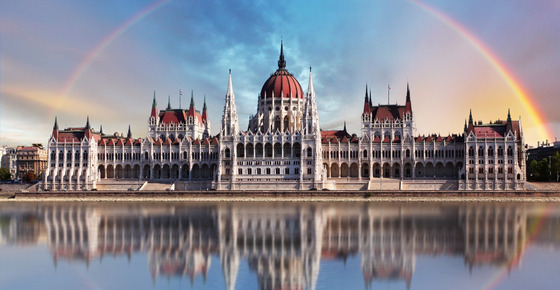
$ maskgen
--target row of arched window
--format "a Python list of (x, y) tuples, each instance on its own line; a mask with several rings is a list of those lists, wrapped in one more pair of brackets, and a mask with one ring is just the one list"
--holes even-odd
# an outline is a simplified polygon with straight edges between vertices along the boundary
[[(493, 146), (489, 146), (487, 150), (485, 150), (483, 146), (479, 146), (479, 147), (476, 153), (480, 157), (484, 156), (493, 157), (495, 156), (495, 152)], [(475, 157), (475, 148), (474, 146), (470, 146), (468, 151), (468, 155), (471, 157)], [(504, 155), (504, 150), (502, 146), (498, 146), (497, 152), (497, 156), (499, 157), (503, 157)], [(507, 151), (507, 155), (509, 156), (513, 156), (513, 148), (512, 146), (508, 146)]]

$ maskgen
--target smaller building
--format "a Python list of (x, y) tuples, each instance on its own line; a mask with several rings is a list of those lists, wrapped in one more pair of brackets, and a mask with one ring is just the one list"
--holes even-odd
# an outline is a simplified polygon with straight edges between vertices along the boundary
[(17, 159), (16, 161), (17, 167), (16, 176), (18, 180), (22, 180), (22, 179), (28, 172), (32, 172), (36, 176), (41, 176), (47, 165), (47, 151), (40, 144), (35, 146), (18, 146), (16, 150)]
[(543, 159), (548, 158), (554, 155), (555, 155), (556, 152), (560, 153), (560, 141), (557, 140), (550, 144), (547, 139), (546, 141), (541, 143), (539, 141), (536, 148), (528, 148), (527, 151), (527, 164), (528, 164), (533, 160), (539, 161)]
[(17, 168), (16, 165), (17, 156), (16, 153), (16, 149), (7, 147), (8, 146), (2, 146), (0, 149), (1, 155), (0, 153), (1, 158), (0, 167), (3, 168), (10, 170), (11, 178), (12, 180), (16, 175)]

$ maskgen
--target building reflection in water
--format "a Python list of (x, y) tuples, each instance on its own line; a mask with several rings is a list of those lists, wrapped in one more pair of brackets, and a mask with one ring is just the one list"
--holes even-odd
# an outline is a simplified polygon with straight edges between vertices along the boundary
[(223, 204), (199, 206), (171, 205), (142, 206), (46, 205), (23, 209), (2, 208), (0, 219), (0, 243), (30, 245), (45, 240), (56, 264), (59, 259), (90, 261), (108, 256), (130, 256), (134, 253), (147, 253), (150, 272), (155, 284), (159, 276), (196, 278), (200, 275), (206, 280), (212, 263), (211, 255), (218, 256), (221, 268), (227, 289), (235, 289), (240, 261), (246, 259), (251, 270), (257, 274), (260, 289), (315, 289), (320, 269), (320, 260), (337, 259), (344, 260), (349, 256), (359, 255), (365, 285), (368, 289), (374, 281), (393, 280), (404, 281), (410, 289), (417, 256), (463, 256), (468, 270), (484, 265), (512, 268), (519, 267), (528, 236), (528, 224), (539, 220), (543, 230), (534, 237), (534, 243), (556, 248), (560, 243), (560, 208), (554, 208), (545, 221), (540, 218), (541, 207), (524, 204), (471, 204), (450, 206), (441, 204), (415, 205), (375, 204), (284, 204)]

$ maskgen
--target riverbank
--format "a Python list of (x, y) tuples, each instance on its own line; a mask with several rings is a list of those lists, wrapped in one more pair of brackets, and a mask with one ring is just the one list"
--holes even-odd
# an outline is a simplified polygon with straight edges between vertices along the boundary
[(148, 192), (141, 191), (131, 192), (88, 192), (78, 191), (76, 192), (21, 192), (10, 194), (3, 193), (0, 197), (1, 201), (37, 201), (58, 202), (71, 201), (108, 202), (234, 202), (362, 202), (500, 202), (560, 202), (560, 191), (539, 192), (519, 191), (499, 191), (495, 192), (479, 191), (428, 191), (400, 192), (369, 191), (365, 192), (347, 191), (299, 191), (255, 192), (237, 191), (233, 192), (211, 191), (171, 191), (158, 192), (154, 191)]

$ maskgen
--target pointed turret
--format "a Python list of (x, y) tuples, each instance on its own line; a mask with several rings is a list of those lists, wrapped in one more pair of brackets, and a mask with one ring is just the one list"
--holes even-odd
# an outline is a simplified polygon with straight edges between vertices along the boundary
[(191, 92), (191, 97), (189, 109), (188, 111), (188, 115), (194, 117), (195, 115), (195, 110), (194, 97), (194, 93), (192, 89)]
[(89, 116), (87, 116), (86, 125), (84, 129), (84, 137), (88, 139), (88, 140), (91, 139), (92, 133), (92, 132), (89, 120)]
[(278, 69), (281, 70), (285, 70), (286, 64), (286, 62), (284, 58), (283, 49), (283, 42), (281, 39), (281, 47), (280, 54), (278, 62)]
[(465, 118), (464, 131), (465, 133), (468, 129), (467, 125), (467, 121)]
[(345, 122), (344, 120), (344, 124), (343, 131), (346, 132), (347, 132), (346, 120)]
[(363, 114), (369, 114), (371, 111), (371, 106), (370, 102), (368, 98), (368, 87), (366, 82), (366, 87), (364, 103)]
[(202, 119), (203, 123), (207, 123), (208, 122), (207, 109), (206, 101), (206, 97), (204, 94), (204, 101), (203, 106)]
[(100, 132), (99, 130), (101, 136), (102, 134), (103, 136), (103, 129), (101, 124), (100, 126)]
[[(322, 179), (322, 155), (320, 154), (321, 150), (321, 135), (319, 118), (314, 89), (313, 82), (312, 70), (310, 66), (308, 90), (306, 97), (303, 114), (303, 131), (305, 135), (312, 137), (312, 142), (309, 143), (313, 152), (313, 160), (312, 168), (314, 186), (317, 187)], [(300, 173), (300, 180), (303, 180), (303, 169)]]
[(506, 133), (511, 131), (513, 134), (513, 127), (510, 111), (509, 107), (508, 110), (508, 114), (506, 124)]
[(52, 136), (57, 140), (58, 140), (59, 130), (57, 119), (57, 116), (55, 116), (55, 120), (54, 122)]
[(412, 113), (411, 103), (410, 94), (409, 84), (407, 81), (407, 87), (406, 102), (405, 107), (406, 105), (406, 111)]
[(372, 97), (371, 88), (369, 91), (369, 106), (372, 107), (373, 105), (372, 101)]
[(238, 122), (238, 118), (232, 82), (231, 70), (230, 68), (229, 75), (228, 84), (223, 115), (222, 120), (221, 132), (222, 136), (226, 135), (231, 135), (235, 134), (239, 131)]
[(154, 92), (152, 106), (151, 113), (150, 117), (157, 118), (157, 110), (156, 93), (154, 89)]
[(128, 127), (127, 137), (128, 139), (132, 138), (131, 128), (130, 124)]
[(473, 120), (472, 113), (472, 109), (470, 109), (469, 115), (469, 119), (468, 124), (469, 126), (474, 125)]
[(168, 95), (168, 103), (167, 110), (171, 110), (170, 99), (170, 95)]

